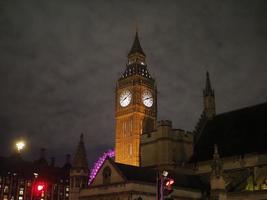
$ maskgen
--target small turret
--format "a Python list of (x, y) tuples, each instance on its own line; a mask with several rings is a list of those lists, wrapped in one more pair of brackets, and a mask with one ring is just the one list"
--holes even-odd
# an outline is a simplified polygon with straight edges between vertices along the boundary
[(88, 169), (88, 165), (87, 160), (86, 152), (84, 143), (83, 138), (84, 137), (82, 133), (80, 136), (80, 140), (75, 154), (74, 157), (73, 161), (73, 165), (72, 167), (77, 169), (78, 168), (84, 169)]
[(218, 148), (216, 144), (215, 143), (214, 148), (213, 160), (211, 164), (212, 172), (212, 176), (219, 177), (222, 175), (222, 163), (220, 159), (220, 156), (218, 152)]
[(203, 99), (204, 109), (203, 111), (205, 115), (208, 119), (212, 119), (216, 114), (215, 101), (215, 96), (213, 88), (212, 90), (209, 74), (209, 73), (207, 70), (206, 77), (206, 82), (205, 89), (203, 91)]
[(66, 157), (65, 162), (63, 166), (63, 168), (70, 170), (72, 166), (71, 164), (71, 160), (69, 159), (71, 159), (71, 155), (70, 154), (66, 154)]
[(75, 153), (72, 166), (70, 172), (70, 200), (78, 200), (79, 198), (79, 193), (80, 189), (86, 188), (88, 184), (88, 179), (89, 173), (87, 159), (85, 147), (83, 139), (83, 134), (81, 134), (79, 143)]
[(48, 165), (48, 163), (46, 159), (46, 149), (45, 148), (41, 148), (40, 151), (40, 155), (39, 159), (35, 161), (37, 163), (41, 165)]
[(225, 181), (223, 175), (223, 164), (220, 158), (220, 156), (218, 152), (218, 148), (216, 144), (214, 146), (214, 150), (213, 159), (211, 163), (211, 168), (210, 185), (211, 191), (210, 196), (211, 194), (211, 200), (222, 200), (226, 199), (225, 192)]

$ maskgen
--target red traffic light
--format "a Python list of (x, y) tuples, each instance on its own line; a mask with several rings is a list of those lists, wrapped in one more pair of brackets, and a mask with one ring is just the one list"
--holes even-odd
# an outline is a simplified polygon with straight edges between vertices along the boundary
[(170, 187), (174, 184), (174, 180), (169, 178), (165, 183), (165, 186)]
[(38, 184), (37, 187), (37, 191), (42, 191), (44, 189), (44, 185), (42, 184)]
[(34, 188), (35, 194), (38, 195), (42, 194), (45, 190), (45, 186), (46, 188), (45, 183), (46, 182), (40, 181), (39, 181), (35, 183)]
[(164, 185), (163, 190), (163, 196), (167, 196), (171, 194), (173, 192), (173, 188), (172, 187), (174, 183), (174, 180), (170, 178), (165, 178), (164, 184), (163, 187)]
[(44, 197), (46, 190), (46, 182), (42, 181), (36, 181), (35, 183), (34, 181), (34, 186), (32, 191), (33, 193), (32, 192), (34, 199), (35, 200), (36, 200), (40, 198)]

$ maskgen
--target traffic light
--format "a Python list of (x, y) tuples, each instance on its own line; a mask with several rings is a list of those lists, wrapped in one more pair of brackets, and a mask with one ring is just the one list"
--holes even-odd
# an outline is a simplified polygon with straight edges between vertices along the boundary
[(163, 171), (160, 173), (159, 171), (157, 174), (157, 198), (155, 199), (160, 200), (173, 200), (172, 198), (168, 197), (173, 191), (173, 189), (172, 187), (174, 183), (174, 179), (168, 177), (168, 171)]
[(45, 193), (45, 189), (46, 187), (44, 182), (38, 181), (34, 184), (34, 190), (33, 190), (35, 199), (41, 199), (43, 198)]
[(38, 186), (37, 184), (37, 191), (39, 191), (39, 192), (43, 190), (44, 189), (44, 185), (43, 184), (39, 184)]
[(174, 180), (171, 178), (164, 177), (166, 178), (164, 178), (163, 187), (163, 195), (164, 197), (169, 195), (173, 192), (173, 188), (172, 187), (174, 183)]

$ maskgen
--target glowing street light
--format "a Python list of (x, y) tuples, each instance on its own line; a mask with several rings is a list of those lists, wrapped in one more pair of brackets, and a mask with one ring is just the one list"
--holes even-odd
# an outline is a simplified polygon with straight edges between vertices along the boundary
[(22, 149), (23, 150), (25, 147), (25, 142), (23, 141), (18, 141), (17, 143), (16, 141), (16, 146), (18, 153), (20, 153)]

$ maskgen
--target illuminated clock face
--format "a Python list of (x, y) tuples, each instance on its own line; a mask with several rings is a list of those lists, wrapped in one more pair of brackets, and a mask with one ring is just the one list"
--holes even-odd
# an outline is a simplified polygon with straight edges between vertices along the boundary
[(145, 90), (142, 95), (142, 99), (143, 103), (146, 107), (151, 107), (153, 104), (153, 97), (151, 92), (147, 90)]
[(120, 95), (120, 105), (123, 107), (125, 107), (129, 105), (131, 101), (132, 97), (132, 95), (130, 91), (128, 90), (124, 90)]

